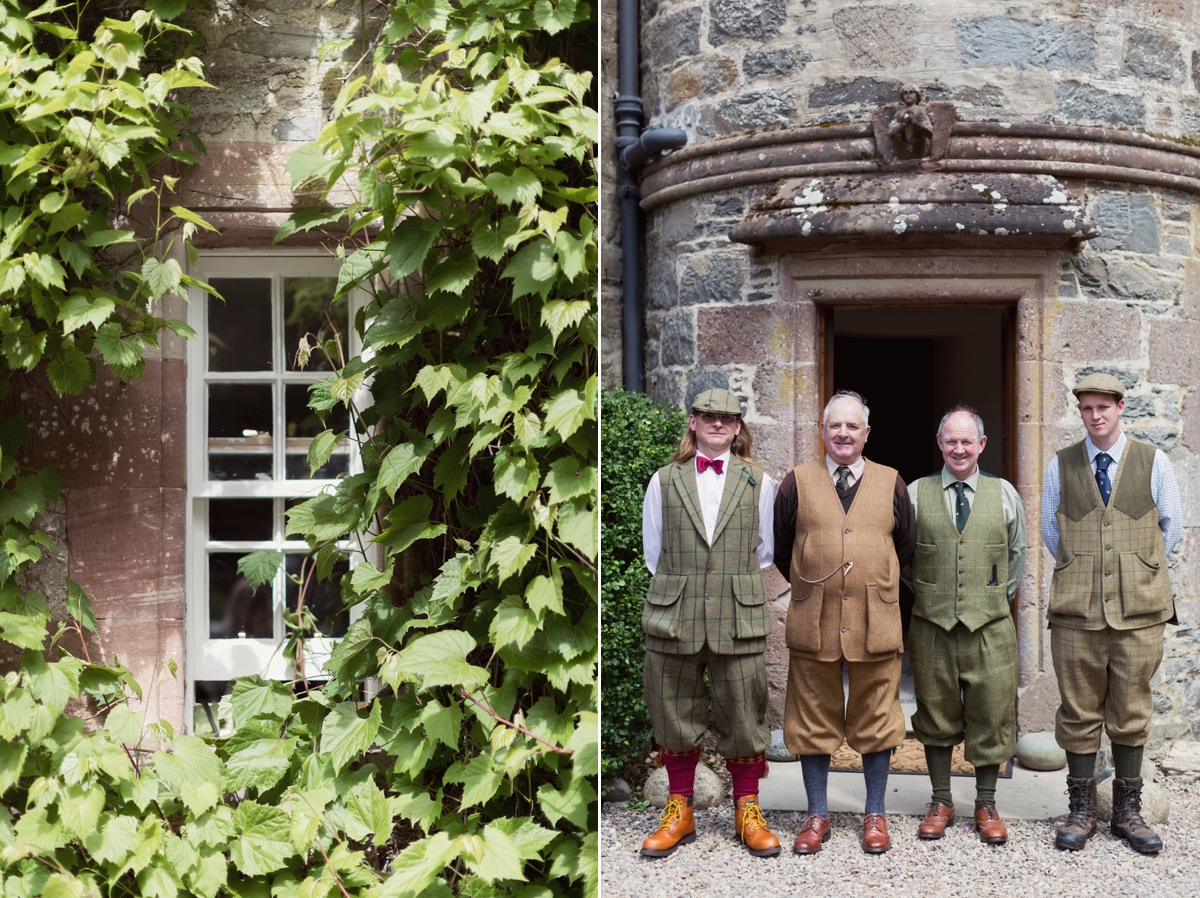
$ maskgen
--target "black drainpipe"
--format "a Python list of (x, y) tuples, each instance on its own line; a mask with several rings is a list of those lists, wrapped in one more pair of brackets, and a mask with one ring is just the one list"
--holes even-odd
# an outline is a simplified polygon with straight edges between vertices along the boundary
[(665, 149), (674, 149), (686, 145), (688, 135), (681, 129), (658, 129), (642, 132), (643, 107), (639, 92), (639, 0), (619, 0), (618, 13), (618, 92), (614, 102), (615, 145), (619, 151), (617, 193), (621, 209), (622, 282), (623, 302), (623, 359), (624, 385), (627, 391), (643, 393), (642, 306), (641, 258), (642, 246), (639, 173), (641, 167)]

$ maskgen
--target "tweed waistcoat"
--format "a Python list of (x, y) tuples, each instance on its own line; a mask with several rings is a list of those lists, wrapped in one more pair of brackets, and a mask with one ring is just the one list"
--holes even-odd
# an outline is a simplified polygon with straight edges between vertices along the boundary
[(867, 461), (849, 512), (844, 510), (824, 461), (818, 460), (795, 468), (798, 502), (790, 577), (793, 593), (786, 624), (786, 643), (792, 652), (816, 661), (833, 661), (843, 657), (851, 661), (880, 661), (891, 657), (903, 647), (899, 603), (899, 566), (892, 537), (895, 525), (894, 506), (897, 470)]
[(759, 533), (759, 502), (763, 478), (759, 469), (731, 455), (711, 546), (708, 542), (692, 462), (667, 465), (659, 471), (662, 500), (662, 550), (644, 607), (642, 622), (647, 649), (670, 654), (694, 654), (706, 646), (721, 654), (745, 654), (764, 651), (770, 624), (765, 589), (757, 556)]
[(988, 622), (1010, 616), (1007, 592), (1008, 570), (1008, 537), (999, 478), (980, 474), (967, 522), (961, 534), (947, 510), (940, 472), (918, 480), (916, 549), (912, 569), (915, 597), (913, 614), (948, 631), (961, 621), (972, 633)]
[(1172, 618), (1174, 608), (1162, 534), (1158, 524), (1159, 512), (1150, 492), (1155, 447), (1129, 438), (1120, 463), (1108, 506), (1102, 502), (1083, 441), (1058, 452), (1061, 492), (1056, 514), (1061, 534), (1051, 586), (1049, 617), (1051, 624), (1080, 629), (1133, 629), (1158, 624)]

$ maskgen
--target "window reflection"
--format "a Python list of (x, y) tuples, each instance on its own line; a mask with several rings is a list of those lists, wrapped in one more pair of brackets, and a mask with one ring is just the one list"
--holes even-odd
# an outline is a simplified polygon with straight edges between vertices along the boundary
[(209, 503), (209, 539), (216, 541), (270, 541), (273, 537), (274, 500), (270, 499), (211, 499)]
[(334, 340), (335, 334), (340, 339), (342, 352), (347, 352), (346, 340), (348, 329), (348, 305), (345, 299), (333, 303), (337, 280), (331, 277), (297, 277), (284, 279), (284, 347), (288, 369), (297, 371), (296, 352), (300, 339), (307, 334), (310, 346), (315, 346), (304, 370), (327, 371), (341, 366), (336, 342), (322, 351), (321, 345)]
[[(349, 570), (349, 563), (344, 560), (335, 564), (329, 581), (320, 581), (313, 576), (305, 594), (305, 605), (315, 616), (320, 633), (331, 638), (345, 635), (349, 625), (349, 611), (343, 607), (341, 595), (341, 579)], [(289, 578), (286, 587), (286, 608), (295, 612), (300, 586)], [(299, 576), (304, 559), (302, 555), (288, 554), (285, 563), (288, 574)], [(311, 570), (311, 563), (306, 571)]]
[(213, 639), (252, 638), (273, 638), (273, 613), (271, 603), (271, 587), (269, 583), (252, 590), (248, 581), (237, 572), (237, 562), (243, 553), (212, 553), (208, 556), (209, 576), (209, 636)]
[(238, 480), (270, 478), (273, 470), (271, 429), (272, 407), (271, 385), (262, 384), (209, 384), (208, 418), (209, 480)]
[[(287, 384), (285, 388), (285, 401), (287, 434), (286, 447), (286, 479), (305, 479), (310, 477), (307, 459), (307, 453), (313, 437), (328, 429), (338, 432), (348, 431), (349, 413), (345, 406), (339, 404), (325, 413), (325, 424), (308, 406), (309, 391), (306, 384)], [(342, 439), (330, 458), (313, 476), (318, 479), (332, 479), (348, 472), (350, 439)]]
[(269, 370), (272, 366), (272, 325), (271, 280), (267, 278), (212, 278), (211, 283), (225, 301), (208, 296), (208, 370), (216, 372)]

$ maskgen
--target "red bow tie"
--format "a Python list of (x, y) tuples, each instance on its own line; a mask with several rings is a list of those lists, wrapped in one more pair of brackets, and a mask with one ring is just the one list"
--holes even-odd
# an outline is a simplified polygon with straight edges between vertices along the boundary
[(718, 476), (723, 473), (724, 460), (714, 460), (698, 455), (696, 455), (696, 467), (698, 473), (703, 473), (711, 467)]

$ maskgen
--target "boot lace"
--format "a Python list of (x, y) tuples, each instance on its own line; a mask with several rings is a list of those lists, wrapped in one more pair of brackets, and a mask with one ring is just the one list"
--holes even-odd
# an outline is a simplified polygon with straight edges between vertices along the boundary
[(815, 832), (820, 830), (821, 826), (825, 819), (816, 814), (809, 814), (806, 818), (800, 832), (811, 830)]
[(674, 825), (682, 821), (683, 813), (683, 804), (677, 799), (671, 798), (668, 802), (660, 814), (660, 829), (669, 829)]
[(1136, 790), (1131, 790), (1126, 796), (1122, 814), (1125, 826), (1129, 829), (1149, 828), (1140, 813), (1141, 809), (1141, 797)]
[(979, 809), (978, 813), (982, 814), (983, 818), (988, 821), (999, 818), (998, 813), (994, 807), (990, 805), (985, 804)]
[(752, 834), (758, 830), (767, 828), (766, 822), (760, 807), (756, 804), (748, 804), (743, 808), (742, 817), (742, 830), (739, 834), (744, 841), (746, 837), (747, 833)]
[(1069, 783), (1067, 791), (1069, 802), (1069, 812), (1063, 827), (1076, 827), (1082, 829), (1088, 829), (1092, 822), (1092, 818), (1087, 802), (1086, 785)]

